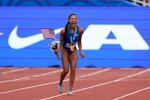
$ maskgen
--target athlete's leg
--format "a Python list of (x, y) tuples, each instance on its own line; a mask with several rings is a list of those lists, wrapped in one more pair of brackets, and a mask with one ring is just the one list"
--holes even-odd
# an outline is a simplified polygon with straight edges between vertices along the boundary
[(75, 80), (76, 74), (76, 67), (78, 58), (77, 54), (77, 50), (75, 48), (75, 51), (71, 53), (70, 58), (69, 56), (70, 68), (70, 76), (69, 80), (70, 78), (69, 83), (69, 89), (68, 93), (68, 94), (72, 95), (72, 93), (69, 93), (70, 92), (72, 92), (73, 85)]
[(61, 58), (63, 69), (62, 73), (61, 71), (60, 80), (60, 82), (61, 86), (64, 79), (69, 71), (68, 62), (69, 62), (68, 59), (69, 61), (68, 57), (69, 57), (67, 52), (63, 46), (61, 49)]
[(60, 77), (59, 85), (58, 89), (59, 93), (62, 93), (62, 85), (63, 81), (65, 78), (69, 70), (68, 63), (69, 62), (68, 59), (69, 61), (68, 57), (69, 57), (67, 52), (65, 48), (63, 46), (61, 49), (61, 59), (63, 68), (63, 72), (62, 70)]

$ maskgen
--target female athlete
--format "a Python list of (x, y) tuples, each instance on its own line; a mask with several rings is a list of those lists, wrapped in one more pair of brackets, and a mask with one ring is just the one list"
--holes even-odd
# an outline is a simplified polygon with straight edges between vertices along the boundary
[(62, 73), (61, 71), (60, 79), (58, 87), (58, 92), (61, 93), (63, 92), (63, 87), (62, 89), (63, 81), (65, 78), (70, 68), (69, 84), (68, 96), (69, 95), (73, 95), (72, 90), (76, 75), (76, 70), (77, 62), (78, 58), (76, 45), (78, 44), (79, 52), (81, 57), (85, 57), (84, 53), (82, 51), (82, 45), (81, 41), (82, 37), (84, 31), (83, 30), (80, 26), (77, 25), (78, 19), (76, 14), (70, 14), (68, 20), (68, 21), (64, 29), (61, 30), (60, 35), (60, 43), (61, 47), (60, 48), (61, 54), (61, 58), (63, 69)]

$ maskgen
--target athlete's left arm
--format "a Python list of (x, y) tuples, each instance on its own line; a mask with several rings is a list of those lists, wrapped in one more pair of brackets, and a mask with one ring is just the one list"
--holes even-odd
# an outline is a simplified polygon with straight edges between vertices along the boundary
[(85, 57), (84, 53), (82, 51), (82, 36), (84, 32), (84, 31), (80, 26), (79, 28), (79, 37), (78, 44), (79, 50), (81, 57)]

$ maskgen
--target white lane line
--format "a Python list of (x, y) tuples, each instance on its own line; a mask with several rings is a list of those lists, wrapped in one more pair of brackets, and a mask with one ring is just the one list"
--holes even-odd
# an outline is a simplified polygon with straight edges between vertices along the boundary
[(6, 74), (13, 73), (26, 70), (30, 68), (17, 68), (19, 69), (14, 69), (9, 71), (1, 72), (0, 75), (5, 75)]
[[(10, 90), (8, 91), (0, 92), (0, 96), (2, 94), (12, 93), (10, 92), (15, 92), (23, 90), (35, 88), (48, 85), (59, 83), (59, 81), (53, 81), (55, 82), (52, 82), (48, 83), (50, 82), (46, 83), (37, 85), (34, 85), (22, 88)], [(106, 69), (98, 71), (96, 71), (97, 74), (99, 74), (107, 71), (111, 69), (109, 68)], [(93, 73), (85, 74), (89, 76), (91, 74), (95, 73), (95, 72), (91, 72)], [(64, 82), (70, 81), (69, 80), (69, 79), (65, 79)], [(81, 76), (76, 77), (78, 78), (83, 76), (86, 77), (85, 75), (81, 75)], [(98, 72), (100, 73), (97, 73)]]
[(54, 74), (62, 71), (61, 70), (60, 68), (59, 70), (51, 71), (53, 72), (48, 72), (40, 74), (33, 75), (29, 76), (22, 77), (9, 80), (1, 81), (0, 80), (0, 84), (4, 83), (17, 81), (24, 80), (31, 78), (34, 78), (48, 75)]
[[(110, 84), (124, 80), (130, 78), (140, 75), (146, 72), (150, 71), (150, 69), (146, 69), (146, 70), (139, 72), (135, 74), (130, 75), (120, 78), (110, 81), (102, 83), (95, 85), (90, 86), (85, 88), (78, 89), (73, 91), (73, 93), (87, 90), (92, 89), (97, 87), (106, 85)], [(49, 97), (47, 97), (39, 100), (48, 100), (56, 98), (62, 96), (66, 95), (68, 93), (63, 93), (58, 95), (57, 95)]]
[(77, 79), (83, 78), (95, 75), (100, 73), (105, 72), (109, 70), (110, 70), (110, 68), (106, 68), (106, 69), (101, 70), (87, 74), (83, 75), (77, 77)]
[[(82, 75), (76, 77), (76, 79), (79, 79), (91, 76), (105, 72), (109, 71), (111, 68), (106, 68), (106, 69), (95, 71), (91, 73)], [(68, 78), (68, 80), (69, 80), (69, 79)]]
[(150, 85), (149, 87), (144, 88), (130, 93), (116, 98), (112, 100), (119, 100), (126, 97), (130, 96), (143, 91), (150, 89)]

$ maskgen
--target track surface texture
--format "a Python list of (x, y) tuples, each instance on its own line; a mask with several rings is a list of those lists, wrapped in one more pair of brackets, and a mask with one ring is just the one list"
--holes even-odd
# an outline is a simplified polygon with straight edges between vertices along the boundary
[(114, 69), (112, 68), (77, 68), (76, 73), (76, 78), (73, 90), (73, 96), (69, 96), (67, 95), (69, 79), (69, 72), (63, 83), (63, 93), (61, 94), (58, 93), (57, 90), (59, 79), (60, 74), (62, 70), (61, 68), (2, 68), (4, 67), (0, 68), (0, 100), (150, 100), (150, 68), (119, 68)]

